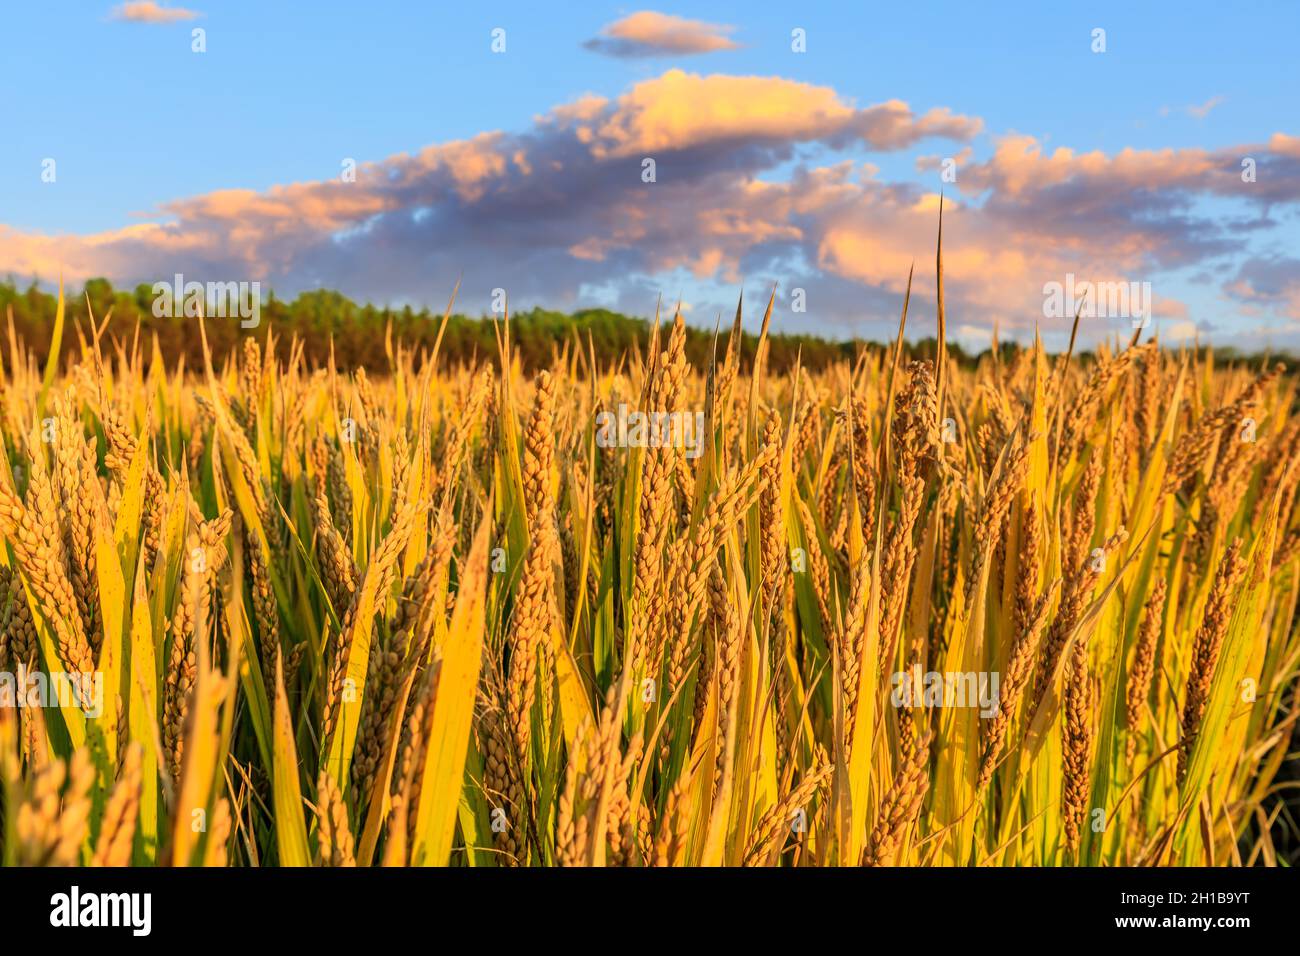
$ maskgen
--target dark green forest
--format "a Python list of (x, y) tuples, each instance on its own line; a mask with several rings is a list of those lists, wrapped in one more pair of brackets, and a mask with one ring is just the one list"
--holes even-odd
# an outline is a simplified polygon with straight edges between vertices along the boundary
[[(336, 365), (381, 371), (388, 366), (385, 343), (390, 326), (393, 340), (418, 354), (433, 348), (443, 316), (443, 310), (392, 308), (354, 302), (336, 291), (304, 291), (291, 301), (266, 295), (257, 328), (242, 329), (237, 318), (206, 318), (207, 338), (219, 360), (251, 335), (264, 342), (268, 330), (275, 332), (277, 352), (287, 359), (294, 336), (301, 341), (310, 366), (328, 363), (332, 343)], [(80, 347), (74, 324), (88, 333), (90, 309), (99, 325), (108, 317), (106, 336), (130, 343), (137, 333), (147, 355), (154, 336), (169, 368), (183, 357), (188, 368), (201, 366), (202, 351), (196, 318), (154, 316), (152, 286), (142, 284), (132, 291), (116, 290), (106, 279), (92, 279), (82, 288), (64, 287), (68, 325), (61, 348), (65, 358)], [(648, 320), (597, 308), (566, 313), (538, 308), (510, 315), (511, 343), (526, 369), (550, 362), (557, 350), (592, 347), (599, 361), (613, 361), (647, 344), (651, 326)], [(47, 356), (57, 308), (57, 296), (34, 284), (20, 289), (12, 279), (0, 285), (0, 313), (42, 364)], [(453, 314), (449, 319), (440, 349), (440, 359), (453, 364), (497, 356), (497, 335), (492, 318)], [(801, 352), (804, 365), (814, 369), (855, 356), (861, 343), (832, 341), (808, 335), (775, 335), (770, 342), (770, 367), (780, 371), (792, 366)], [(713, 331), (688, 326), (687, 354), (703, 368), (713, 347)], [(758, 337), (746, 334), (743, 358), (751, 360)], [(730, 327), (725, 324), (721, 332), (723, 344)]]
[[(308, 365), (326, 365), (332, 346), (338, 368), (362, 366), (379, 373), (387, 368), (386, 341), (390, 327), (393, 341), (418, 354), (431, 352), (444, 314), (441, 310), (384, 307), (354, 302), (336, 291), (319, 290), (301, 293), (291, 301), (267, 295), (257, 328), (242, 329), (237, 318), (207, 318), (206, 335), (218, 362), (251, 335), (264, 343), (269, 329), (275, 333), (277, 353), (287, 359), (294, 337), (301, 342)], [(107, 279), (91, 279), (80, 289), (64, 287), (68, 325), (60, 348), (65, 359), (81, 346), (75, 327), (88, 334), (90, 310), (109, 338), (129, 344), (137, 339), (148, 356), (154, 336), (169, 368), (183, 358), (187, 368), (198, 368), (203, 360), (196, 318), (154, 316), (152, 286), (138, 285), (133, 291), (115, 290)], [(651, 321), (603, 309), (587, 309), (566, 313), (536, 308), (510, 316), (511, 343), (526, 370), (549, 363), (559, 350), (592, 347), (599, 362), (611, 362), (647, 346)], [(41, 364), (46, 360), (57, 309), (57, 296), (34, 283), (22, 289), (12, 279), (0, 284), (0, 316)], [(770, 337), (769, 368), (780, 374), (800, 361), (811, 371), (855, 357), (864, 343), (860, 340), (837, 341), (815, 336), (776, 333)], [(454, 365), (497, 356), (496, 323), (490, 318), (454, 314), (448, 320), (439, 359)], [(688, 326), (687, 355), (697, 367), (706, 368), (714, 345), (714, 330)], [(914, 343), (907, 350), (914, 357), (933, 356), (937, 342), (931, 337)], [(758, 340), (751, 331), (744, 336), (742, 364), (749, 365)], [(948, 355), (961, 363), (976, 359), (950, 341)], [(1229, 349), (1218, 349), (1215, 360), (1241, 358)], [(720, 342), (724, 344), (730, 326), (724, 321)], [(1003, 351), (1014, 352), (1015, 344), (1003, 343)], [(746, 306), (747, 314), (760, 306)]]

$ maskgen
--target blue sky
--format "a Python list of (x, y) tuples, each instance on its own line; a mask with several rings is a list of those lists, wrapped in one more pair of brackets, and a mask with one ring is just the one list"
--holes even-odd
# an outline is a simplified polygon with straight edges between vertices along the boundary
[[(760, 162), (739, 168), (739, 177), (786, 183), (802, 169), (871, 163), (874, 181), (915, 192), (939, 189), (938, 174), (917, 169), (918, 155), (948, 156), (968, 147), (971, 163), (989, 161), (1001, 136), (1032, 136), (1045, 155), (1059, 147), (1116, 157), (1124, 151), (1229, 150), (1297, 132), (1299, 4), (1002, 4), (807, 4), (701, 3), (679, 6), (321, 2), (306, 4), (192, 0), (197, 19), (166, 24), (116, 20), (113, 2), (49, 2), (6, 5), (0, 65), (0, 106), (7, 122), (0, 157), (0, 223), (14, 236), (94, 236), (141, 222), (167, 222), (160, 205), (230, 189), (262, 190), (337, 178), (342, 156), (373, 163), (495, 131), (524, 137), (536, 131), (538, 118), (589, 93), (612, 101), (678, 67), (692, 75), (776, 78), (821, 89), (856, 109), (900, 99), (918, 116), (938, 107), (983, 122), (978, 135), (950, 143), (926, 136), (899, 149), (817, 135), (773, 149)], [(1160, 231), (1178, 229), (1184, 217), (1221, 225), (1230, 216), (1256, 223), (1233, 254), (1154, 272), (1164, 298), (1179, 300), (1181, 322), (1204, 320), (1222, 335), (1276, 326), (1280, 342), (1291, 334), (1290, 273), (1299, 233), (1294, 203), (1243, 204), (1213, 190), (1161, 213)], [(691, 263), (630, 260), (635, 276), (589, 271), (552, 293), (562, 307), (605, 298), (625, 306), (657, 285), (713, 311), (737, 272), (757, 281), (764, 259), (732, 247), (712, 275)], [(727, 27), (737, 49), (631, 58), (603, 55), (582, 46), (609, 24), (643, 9)], [(858, 283), (878, 322), (900, 290), (846, 265), (826, 270), (827, 225), (800, 224), (802, 250), (776, 249), (771, 262), (795, 262), (830, 284)], [(434, 287), (351, 277), (351, 292), (395, 300), (439, 300)], [(1219, 288), (1253, 262), (1272, 282), (1252, 287), (1250, 317)], [(329, 280), (288, 265), (266, 278), (285, 290)], [(834, 316), (795, 318), (814, 330), (845, 331), (844, 305)], [(0, 241), (0, 273), (30, 263), (11, 249)], [(1058, 194), (1045, 210), (1070, 231), (1070, 208)], [(989, 196), (974, 190), (952, 197), (978, 211)], [(807, 53), (790, 52), (790, 30), (807, 30)], [(57, 184), (41, 182), (41, 161), (57, 159)], [(506, 53), (492, 54), (490, 30), (506, 29)], [(190, 30), (206, 30), (207, 52), (191, 53)], [(1106, 29), (1106, 53), (1089, 50), (1094, 27)], [(455, 236), (422, 235), (405, 241), (455, 245)], [(486, 240), (465, 250), (477, 257), (493, 255)], [(996, 238), (996, 219), (981, 229), (981, 242)], [(150, 278), (154, 263), (121, 280)], [(973, 307), (971, 328), (991, 324)], [(1295, 163), (1286, 155), (1276, 165), (1287, 174)], [(740, 135), (728, 145), (738, 152), (749, 143)], [(782, 281), (776, 265), (761, 280)]]

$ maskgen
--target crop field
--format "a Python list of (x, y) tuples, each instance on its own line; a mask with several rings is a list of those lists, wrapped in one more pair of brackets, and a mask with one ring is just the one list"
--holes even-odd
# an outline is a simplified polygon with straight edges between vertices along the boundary
[[(168, 368), (149, 339), (103, 317), (65, 324), (61, 303), (45, 368), (11, 334), (0, 380), (0, 800), (4, 864), (144, 866), (941, 866), (1284, 865), (1279, 834), (1295, 834), (1280, 776), (1296, 755), (1300, 529), (1296, 498), (1300, 435), (1294, 374), (1276, 363), (1228, 364), (1136, 335), (1079, 356), (1016, 346), (960, 363), (938, 348), (862, 347), (855, 361), (778, 373), (739, 357), (739, 313), (704, 367), (686, 361), (682, 318), (665, 316), (636, 350), (605, 356), (578, 339), (558, 343), (546, 368), (525, 368), (512, 350), (509, 321), (496, 323), (497, 352), (466, 365), (389, 338), (386, 365), (349, 369), (307, 362), (300, 342), (250, 334), (230, 360)], [(58, 360), (63, 335), (78, 342), (71, 361)]]

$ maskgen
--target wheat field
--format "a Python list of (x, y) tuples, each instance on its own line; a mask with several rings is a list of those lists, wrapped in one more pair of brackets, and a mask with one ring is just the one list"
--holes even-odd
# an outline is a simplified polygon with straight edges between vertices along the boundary
[[(1230, 365), (1133, 337), (1084, 355), (1048, 355), (1039, 345), (990, 351), (969, 365), (937, 352), (863, 346), (856, 363), (776, 374), (739, 358), (739, 314), (706, 368), (686, 362), (681, 316), (656, 324), (643, 351), (601, 357), (581, 341), (558, 344), (549, 368), (524, 372), (511, 351), (508, 320), (498, 325), (498, 354), (459, 368), (390, 340), (386, 369), (307, 368), (298, 343), (248, 337), (241, 355), (197, 369), (166, 368), (155, 347), (106, 320), (80, 329), (74, 361), (44, 367), (11, 335), (3, 373), (0, 484), (0, 748), (4, 862), (10, 865), (407, 866), (1275, 865), (1274, 832), (1287, 822), (1279, 779), (1296, 722), (1300, 532), (1295, 505), (1300, 436), (1294, 377), (1279, 366)], [(658, 411), (689, 428), (668, 444), (600, 432), (600, 415)], [(28, 690), (85, 673), (76, 693), (33, 707)]]

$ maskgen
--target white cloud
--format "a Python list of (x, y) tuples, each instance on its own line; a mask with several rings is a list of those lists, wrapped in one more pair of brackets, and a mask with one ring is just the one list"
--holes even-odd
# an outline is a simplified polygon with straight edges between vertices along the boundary
[(1189, 106), (1185, 109), (1187, 113), (1197, 119), (1204, 119), (1215, 108), (1225, 102), (1226, 98), (1220, 95), (1216, 95), (1211, 97), (1202, 104)]

